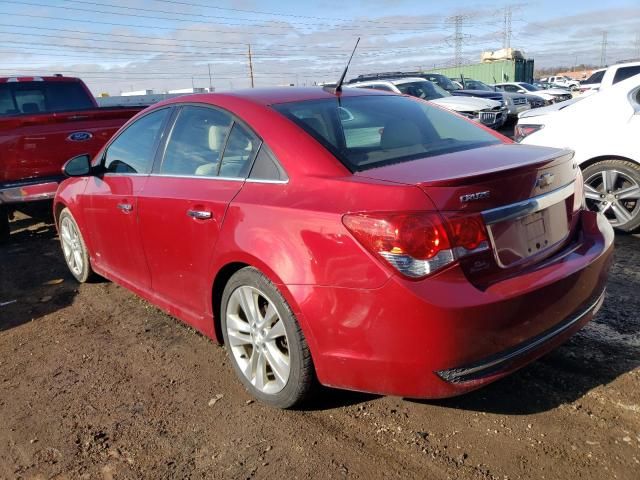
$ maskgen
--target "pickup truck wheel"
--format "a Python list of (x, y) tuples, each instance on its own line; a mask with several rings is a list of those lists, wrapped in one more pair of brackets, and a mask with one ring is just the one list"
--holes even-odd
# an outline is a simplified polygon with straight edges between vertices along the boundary
[(229, 280), (222, 295), (221, 312), (221, 324), (225, 345), (235, 372), (247, 390), (254, 396), (265, 403), (281, 408), (289, 408), (299, 404), (307, 398), (315, 384), (315, 374), (310, 352), (301, 329), (288, 305), (276, 287), (258, 269), (247, 267), (235, 273)]
[(614, 228), (626, 232), (631, 232), (640, 227), (640, 165), (626, 160), (611, 159), (598, 162), (586, 168), (583, 173), (585, 185), (585, 194), (587, 205), (590, 209), (602, 213), (609, 221)]
[(84, 284), (93, 274), (86, 245), (83, 239), (78, 226), (68, 208), (64, 208), (61, 213), (59, 219), (59, 230), (61, 246), (65, 260), (70, 271), (77, 281)]
[(9, 238), (10, 232), (9, 219), (9, 215), (6, 207), (0, 206), (0, 243), (7, 241)]

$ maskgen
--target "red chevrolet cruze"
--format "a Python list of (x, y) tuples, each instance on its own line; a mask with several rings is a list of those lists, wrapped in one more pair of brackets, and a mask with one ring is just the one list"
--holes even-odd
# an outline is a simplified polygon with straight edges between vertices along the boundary
[(284, 89), (182, 97), (158, 104), (140, 113), (120, 130), (94, 159), (75, 157), (64, 168), (69, 177), (58, 190), (54, 208), (64, 256), (73, 275), (82, 283), (94, 272), (124, 286), (226, 346), (238, 377), (254, 396), (278, 407), (290, 407), (305, 399), (315, 382), (335, 387), (411, 397), (446, 397), (470, 391), (514, 371), (558, 345), (589, 321), (601, 305), (613, 249), (613, 232), (605, 218), (584, 208), (581, 174), (569, 151), (518, 145), (457, 115), (418, 99), (370, 90), (350, 89), (341, 93), (320, 89)]

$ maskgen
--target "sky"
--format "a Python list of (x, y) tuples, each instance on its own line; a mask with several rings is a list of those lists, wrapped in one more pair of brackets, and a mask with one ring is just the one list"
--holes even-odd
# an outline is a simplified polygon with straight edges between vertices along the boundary
[[(511, 33), (509, 45), (524, 52), (526, 57), (534, 58), (536, 67), (571, 66), (583, 63), (601, 65), (603, 33), (606, 33), (606, 64), (640, 57), (640, 0), (562, 0), (542, 0), (523, 3), (505, 1), (487, 2), (440, 2), (392, 0), (296, 0), (230, 0), (217, 2), (209, 0), (0, 0), (0, 76), (61, 74), (82, 77), (94, 93), (116, 95), (126, 91), (149, 90), (161, 92), (173, 89), (213, 86), (217, 91), (250, 87), (248, 53), (250, 44), (255, 87), (292, 84), (304, 85), (338, 80), (357, 38), (361, 39), (347, 78), (363, 73), (444, 67), (454, 64), (457, 42), (460, 47), (460, 59), (465, 63), (478, 62), (482, 51), (501, 49), (505, 43), (505, 13), (511, 10)], [(456, 15), (460, 18), (456, 42)]]

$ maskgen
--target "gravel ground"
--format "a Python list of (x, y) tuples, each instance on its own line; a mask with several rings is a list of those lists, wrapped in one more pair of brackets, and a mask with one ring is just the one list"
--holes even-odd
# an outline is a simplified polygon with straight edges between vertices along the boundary
[(236, 381), (223, 349), (120, 287), (107, 281), (78, 286), (66, 270), (53, 227), (23, 218), (14, 220), (12, 240), (0, 248), (0, 478), (48, 479), (321, 478), (538, 479), (640, 479), (640, 237), (619, 235), (606, 303), (596, 319), (559, 349), (510, 377), (471, 394), (443, 401), (416, 401), (324, 389), (305, 411), (279, 411), (254, 402)]

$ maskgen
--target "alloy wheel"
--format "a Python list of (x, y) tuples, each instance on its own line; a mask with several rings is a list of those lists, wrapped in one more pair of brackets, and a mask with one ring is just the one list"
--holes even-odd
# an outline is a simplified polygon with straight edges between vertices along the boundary
[(274, 394), (280, 392), (287, 384), (291, 368), (288, 339), (284, 323), (280, 317), (272, 301), (259, 289), (249, 286), (240, 286), (234, 290), (230, 296), (226, 312), (226, 331), (228, 338), (228, 347), (242, 373), (251, 384), (259, 391), (266, 394)]
[(613, 227), (622, 226), (632, 221), (640, 212), (640, 186), (637, 181), (621, 171), (611, 169), (598, 172), (585, 179), (585, 196), (590, 209), (604, 214)]
[(61, 222), (60, 229), (61, 242), (65, 259), (68, 266), (74, 275), (79, 276), (82, 274), (84, 266), (82, 244), (79, 233), (75, 224), (69, 217), (64, 217)]

